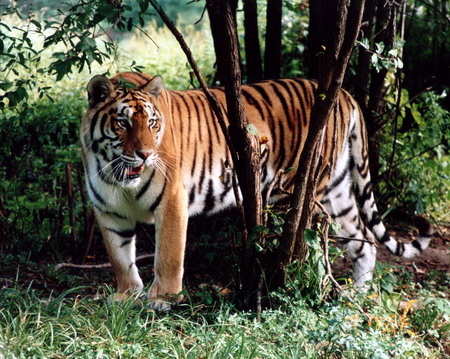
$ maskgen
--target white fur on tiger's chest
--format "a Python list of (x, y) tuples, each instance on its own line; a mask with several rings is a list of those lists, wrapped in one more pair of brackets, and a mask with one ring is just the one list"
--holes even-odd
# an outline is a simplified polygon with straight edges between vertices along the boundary
[[(150, 178), (152, 171), (151, 169), (147, 169), (138, 180), (137, 178), (135, 187), (125, 187), (115, 184), (108, 184), (103, 181), (97, 176), (90, 176), (90, 180), (95, 189), (96, 193), (95, 195), (88, 185), (88, 191), (91, 199), (104, 213), (112, 212), (136, 222), (147, 223), (149, 224), (154, 223), (154, 217), (150, 207), (157, 201), (161, 193), (164, 189), (164, 176), (156, 174), (145, 192), (144, 187)], [(101, 198), (104, 203), (98, 200), (97, 195)]]

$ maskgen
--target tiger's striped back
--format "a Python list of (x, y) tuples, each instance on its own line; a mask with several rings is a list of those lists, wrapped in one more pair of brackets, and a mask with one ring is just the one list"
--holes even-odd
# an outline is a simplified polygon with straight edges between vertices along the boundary
[[(190, 90), (188, 91), (168, 91), (167, 98), (174, 127), (179, 143), (179, 157), (185, 182), (188, 189), (190, 214), (204, 213), (210, 214), (234, 204), (230, 169), (233, 163), (217, 119), (211, 109), (202, 90)], [(242, 86), (242, 93), (246, 115), (249, 122), (256, 126), (259, 136), (269, 139), (261, 148), (262, 178), (263, 187), (267, 187), (278, 170), (295, 169), (309, 130), (309, 120), (317, 86), (316, 82), (300, 79), (280, 79)], [(351, 114), (358, 109), (357, 105), (347, 92), (343, 91), (339, 93), (338, 104), (331, 114), (331, 120), (324, 133), (322, 155), (323, 159), (318, 184), (317, 193), (322, 196), (328, 183), (334, 166), (344, 143), (343, 139), (348, 137)], [(147, 74), (125, 73), (117, 75), (141, 87), (151, 79)], [(226, 114), (226, 102), (224, 90), (220, 88), (210, 89), (218, 100), (224, 113)], [(283, 180), (283, 188), (288, 190), (292, 187), (295, 170), (287, 172)]]

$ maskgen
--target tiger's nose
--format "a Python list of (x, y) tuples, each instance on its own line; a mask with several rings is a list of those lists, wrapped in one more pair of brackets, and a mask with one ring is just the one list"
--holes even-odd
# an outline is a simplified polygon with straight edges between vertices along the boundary
[(143, 151), (135, 150), (136, 155), (145, 161), (152, 153), (154, 151)]

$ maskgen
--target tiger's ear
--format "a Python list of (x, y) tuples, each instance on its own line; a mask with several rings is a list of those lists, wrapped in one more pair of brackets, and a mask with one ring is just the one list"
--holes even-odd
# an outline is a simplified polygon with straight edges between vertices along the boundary
[(156, 97), (160, 95), (164, 88), (164, 82), (162, 77), (160, 76), (156, 76), (146, 84), (143, 88), (143, 90), (151, 94)]
[(100, 75), (96, 75), (89, 82), (87, 87), (89, 104), (89, 108), (93, 108), (99, 103), (103, 101), (110, 96), (114, 88), (113, 84), (109, 79), (105, 77)]

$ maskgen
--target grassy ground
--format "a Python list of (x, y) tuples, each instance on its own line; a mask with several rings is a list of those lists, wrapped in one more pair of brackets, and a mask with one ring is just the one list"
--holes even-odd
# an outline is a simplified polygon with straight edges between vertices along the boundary
[[(368, 296), (359, 296), (349, 289), (340, 298), (323, 301), (302, 297), (297, 290), (299, 283), (294, 279), (283, 292), (273, 293), (272, 299), (278, 304), (276, 309), (264, 309), (258, 322), (254, 312), (238, 310), (234, 305), (233, 296), (224, 296), (219, 287), (201, 286), (189, 287), (188, 300), (170, 313), (162, 314), (148, 309), (143, 301), (134, 299), (121, 304), (106, 304), (113, 289), (101, 284), (94, 295), (91, 287), (74, 287), (61, 293), (34, 288), (33, 281), (20, 285), (21, 273), (8, 282), (3, 278), (0, 294), (0, 357), (11, 358), (441, 358), (450, 358), (450, 305), (449, 296), (450, 274), (433, 270), (421, 284), (413, 281), (410, 273), (397, 274), (393, 272), (395, 267), (379, 265), (372, 291)], [(75, 276), (66, 273), (66, 284), (86, 284), (86, 273)], [(21, 263), (22, 268), (29, 268), (31, 263)]]

